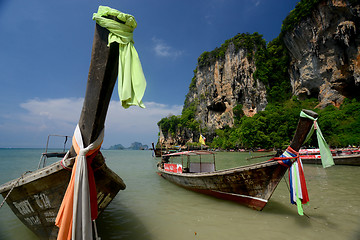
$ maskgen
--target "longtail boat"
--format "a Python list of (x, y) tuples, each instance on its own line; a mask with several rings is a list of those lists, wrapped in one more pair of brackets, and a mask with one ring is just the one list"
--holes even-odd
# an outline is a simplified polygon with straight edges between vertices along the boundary
[[(343, 165), (360, 166), (360, 153), (358, 149), (343, 149), (337, 150), (333, 149), (335, 150), (331, 150), (333, 160), (336, 166), (337, 165)], [(300, 159), (301, 159), (304, 164), (321, 164), (321, 157), (319, 149), (300, 149), (299, 154)]]
[[(24, 175), (0, 186), (0, 192), (8, 205), (18, 218), (32, 231), (41, 239), (56, 239), (58, 235), (59, 229), (55, 224), (62, 201), (72, 175), (71, 168), (76, 168), (74, 163), (77, 152), (76, 147), (82, 150), (80, 146), (74, 146), (75, 131), (73, 139), (73, 144), (66, 157), (62, 160)], [(113, 90), (118, 76), (119, 50), (119, 42), (108, 43), (109, 30), (101, 26), (96, 22), (93, 44), (85, 98), (77, 129), (81, 132), (83, 147), (89, 146), (96, 141), (103, 132), (105, 119)], [(92, 153), (91, 158), (93, 158), (91, 165), (95, 182), (96, 191), (94, 200), (97, 204), (97, 212), (100, 213), (105, 209), (114, 198), (120, 190), (124, 190), (126, 186), (121, 178), (115, 173), (107, 167), (104, 157), (98, 149)], [(128, 28), (125, 24), (134, 24), (134, 20), (124, 22), (117, 17), (110, 14), (103, 17), (112, 20)], [(54, 156), (62, 156), (62, 154), (57, 154), (46, 153), (45, 157)], [(114, 12), (114, 10), (106, 7), (101, 10)], [(126, 36), (132, 41), (132, 32)], [(120, 16), (127, 16), (127, 13)], [(90, 236), (92, 230), (90, 226)]]
[[(184, 153), (176, 153), (163, 156), (162, 162), (158, 164), (158, 174), (167, 180), (180, 186), (193, 191), (240, 203), (257, 210), (262, 210), (266, 205), (280, 181), (283, 177), (285, 173), (295, 161), (299, 150), (314, 122), (308, 118), (300, 117), (296, 131), (292, 141), (286, 152), (291, 152), (290, 158), (287, 153), (283, 153), (282, 157), (270, 159), (269, 161), (223, 170), (216, 170), (215, 161), (188, 162), (191, 156), (202, 156), (212, 154), (206, 151), (191, 151)], [(177, 164), (169, 163), (169, 158), (176, 156), (187, 156), (187, 164), (181, 163)], [(309, 110), (302, 110), (308, 115), (317, 119), (317, 113)]]

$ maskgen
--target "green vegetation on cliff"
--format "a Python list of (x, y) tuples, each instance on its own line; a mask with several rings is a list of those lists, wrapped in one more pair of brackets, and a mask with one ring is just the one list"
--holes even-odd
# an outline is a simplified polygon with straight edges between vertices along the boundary
[[(319, 114), (318, 123), (327, 142), (332, 147), (344, 147), (350, 145), (359, 145), (360, 141), (360, 101), (354, 99), (351, 101), (347, 99), (339, 109), (331, 105), (323, 109), (314, 109), (318, 103), (317, 99), (312, 99), (300, 101), (295, 97), (280, 104), (278, 103), (269, 103), (265, 110), (251, 117), (244, 116), (240, 105), (234, 108), (235, 126), (231, 128), (227, 126), (222, 129), (215, 130), (216, 137), (211, 141), (206, 143), (213, 148), (229, 149), (246, 148), (284, 148), (289, 145), (295, 131), (299, 119), (299, 115), (302, 109), (312, 109)], [(199, 123), (193, 119), (192, 113), (187, 111), (180, 116), (171, 116), (167, 118), (163, 118), (158, 124), (164, 132), (169, 132), (174, 135), (180, 129), (191, 128), (194, 133), (198, 133), (199, 129)], [(318, 146), (314, 135), (312, 140), (305, 144), (313, 146)], [(202, 131), (206, 136), (206, 131)]]
[(289, 14), (284, 20), (282, 25), (281, 32), (284, 33), (290, 30), (294, 29), (294, 28), (300, 21), (309, 16), (314, 8), (321, 0), (301, 0), (296, 6), (294, 10), (292, 10)]
[[(300, 0), (302, 1), (298, 2), (294, 9), (293, 9), (283, 21), (280, 36), (282, 36), (285, 32), (293, 30), (296, 25), (300, 23), (300, 21), (301, 21), (312, 14), (312, 10), (322, 1), (326, 2), (324, 1), (326, 0)], [(347, 1), (351, 4), (349, 5), (354, 5), (359, 3), (359, 0), (349, 0)]]
[[(214, 138), (210, 146), (216, 148), (228, 149), (233, 148), (283, 148), (289, 145), (295, 131), (299, 117), (299, 114), (302, 109), (314, 109), (318, 103), (316, 99), (312, 99), (300, 102), (294, 96), (294, 99), (289, 100), (282, 104), (269, 104), (265, 111), (259, 113), (252, 117), (242, 117), (238, 123), (234, 128), (224, 127), (226, 128), (216, 130), (217, 137)], [(333, 147), (342, 147), (350, 145), (359, 145), (360, 141), (360, 103), (355, 98), (353, 101), (348, 100), (338, 109), (331, 105), (323, 109), (315, 109), (319, 116), (318, 123), (328, 144)], [(306, 145), (318, 146), (314, 135), (312, 140)]]
[(195, 120), (195, 114), (197, 101), (195, 101), (191, 103), (189, 107), (183, 109), (182, 114), (183, 115), (178, 116), (172, 115), (161, 119), (157, 124), (164, 134), (168, 135), (169, 134), (173, 136), (179, 132), (180, 132), (185, 128), (190, 130), (191, 131), (198, 131), (200, 126), (199, 122)]
[(269, 43), (266, 48), (262, 49), (256, 53), (256, 70), (253, 76), (265, 84), (267, 92), (267, 99), (269, 103), (282, 102), (292, 97), (291, 91), (291, 87), (290, 78), (288, 72), (289, 61), (289, 56), (288, 51), (280, 38), (276, 38)]
[(229, 47), (230, 43), (233, 43), (235, 48), (235, 52), (237, 52), (241, 49), (247, 50), (247, 57), (250, 61), (257, 49), (265, 48), (266, 44), (265, 40), (263, 39), (261, 35), (256, 32), (252, 34), (246, 33), (238, 34), (232, 38), (227, 40), (222, 44), (220, 48), (216, 48), (210, 52), (206, 52), (202, 53), (198, 59), (198, 67), (202, 67), (212, 65), (216, 60), (220, 60), (225, 58), (225, 53)]

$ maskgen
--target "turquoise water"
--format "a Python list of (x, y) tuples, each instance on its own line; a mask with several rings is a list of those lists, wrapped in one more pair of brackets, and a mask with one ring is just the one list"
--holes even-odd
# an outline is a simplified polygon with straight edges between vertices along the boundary
[[(298, 215), (295, 207), (289, 203), (289, 194), (285, 180), (281, 182), (264, 210), (259, 212), (240, 205), (185, 190), (166, 181), (156, 174), (156, 164), (159, 159), (153, 158), (151, 151), (127, 151), (105, 150), (103, 152), (109, 167), (123, 179), (127, 186), (126, 191), (121, 191), (97, 221), (99, 235), (103, 239), (149, 240), (218, 239), (323, 239), (360, 239), (360, 202), (358, 198), (360, 194), (360, 167), (336, 166), (326, 169), (316, 165), (305, 165), (305, 174), (311, 202), (303, 208), (308, 217)], [(36, 170), (42, 149), (0, 149), (0, 184), (18, 177), (26, 170)], [(37, 239), (16, 217), (6, 204), (0, 209), (0, 240)], [(255, 156), (248, 153), (217, 153), (217, 168), (226, 168), (253, 163), (262, 159), (245, 160), (250, 156)], [(256, 155), (264, 155), (269, 153), (259, 153)]]

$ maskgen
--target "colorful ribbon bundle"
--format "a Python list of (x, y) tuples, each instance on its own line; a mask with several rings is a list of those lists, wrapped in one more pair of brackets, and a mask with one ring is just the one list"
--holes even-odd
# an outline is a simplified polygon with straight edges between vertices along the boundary
[[(278, 158), (274, 158), (270, 160), (277, 160), (279, 164), (284, 166), (289, 167), (289, 171), (290, 193), (291, 203), (297, 205), (299, 215), (304, 215), (302, 204), (305, 204), (309, 202), (309, 199), (302, 162), (298, 155), (298, 153), (289, 146), (284, 153)], [(315, 128), (317, 137), (320, 150), (322, 164), (324, 168), (334, 165), (333, 159), (329, 148), (323, 136), (317, 123), (317, 119), (313, 118), (302, 111), (301, 110), (300, 117), (311, 119), (314, 123), (305, 141), (306, 142), (311, 136)]]
[(297, 205), (297, 207), (299, 215), (304, 215), (302, 207), (302, 204), (305, 204), (309, 202), (309, 198), (304, 174), (302, 162), (301, 162), (300, 158), (297, 158), (297, 161), (293, 163), (289, 170), (290, 193), (291, 203)]
[(77, 156), (74, 164), (70, 181), (58, 213), (55, 223), (55, 225), (59, 227), (59, 231), (57, 239), (62, 240), (79, 239), (88, 240), (93, 239), (92, 230), (92, 225), (91, 220), (97, 219), (98, 212), (96, 188), (94, 176), (91, 166), (92, 159), (95, 157), (101, 146), (104, 135), (104, 129), (95, 141), (85, 148), (83, 142), (79, 125), (76, 126), (73, 138), (73, 146), (77, 154)]
[(298, 156), (298, 153), (289, 146), (284, 153), (280, 157), (274, 159), (278, 159), (279, 164), (289, 167), (289, 171), (290, 193), (291, 203), (297, 205), (299, 215), (304, 215), (302, 207), (302, 204), (306, 204), (309, 200), (305, 179), (302, 162)]

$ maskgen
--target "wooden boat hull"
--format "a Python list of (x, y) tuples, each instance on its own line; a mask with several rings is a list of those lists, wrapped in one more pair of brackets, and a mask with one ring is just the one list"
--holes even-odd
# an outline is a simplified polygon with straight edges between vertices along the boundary
[[(343, 165), (360, 166), (360, 154), (352, 154), (348, 155), (345, 155), (333, 156), (333, 158), (335, 165)], [(321, 164), (321, 156), (319, 155), (303, 155), (305, 156), (300, 156), (301, 159), (304, 164)]]
[(280, 164), (276, 161), (269, 161), (243, 167), (204, 173), (178, 173), (168, 172), (158, 167), (158, 174), (167, 180), (187, 189), (212, 196), (223, 199), (237, 202), (257, 210), (262, 210), (266, 205), (271, 196), (284, 175), (288, 168)]
[[(46, 167), (25, 175), (18, 183), (16, 179), (0, 186), (0, 192), (15, 215), (32, 231), (41, 239), (57, 239), (58, 227), (55, 226), (55, 219), (59, 209), (71, 175), (71, 171), (63, 168), (60, 162), (56, 162)], [(104, 164), (94, 172), (97, 192), (98, 208), (100, 214), (113, 199), (119, 191), (125, 189), (125, 185), (121, 178), (112, 171)], [(7, 195), (14, 185), (15, 185), (10, 195), (6, 198)]]

